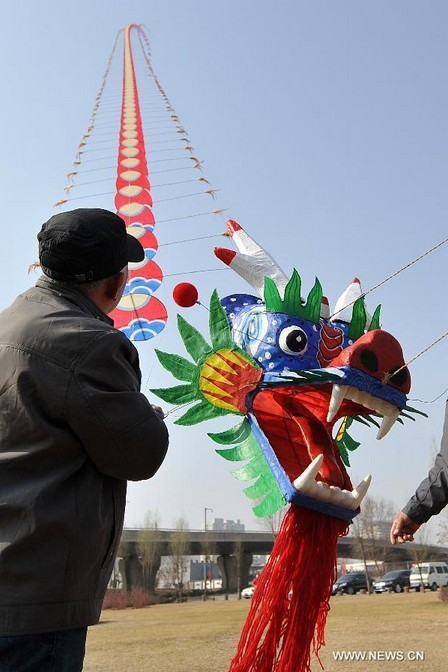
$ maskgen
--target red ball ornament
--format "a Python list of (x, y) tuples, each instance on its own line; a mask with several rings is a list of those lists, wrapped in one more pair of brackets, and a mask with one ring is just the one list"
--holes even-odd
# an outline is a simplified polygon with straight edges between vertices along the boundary
[(182, 282), (175, 286), (173, 293), (173, 298), (176, 304), (183, 308), (191, 307), (197, 303), (198, 299), (198, 291), (196, 287), (192, 284), (187, 282)]

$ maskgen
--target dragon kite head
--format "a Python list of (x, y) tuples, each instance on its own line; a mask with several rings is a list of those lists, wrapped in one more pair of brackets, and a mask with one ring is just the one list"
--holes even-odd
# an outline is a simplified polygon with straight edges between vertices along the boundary
[[(380, 306), (369, 316), (357, 277), (337, 301), (332, 315), (318, 279), (305, 300), (302, 296), (300, 275), (295, 270), (289, 279), (269, 255), (232, 219), (226, 226), (239, 252), (215, 248), (216, 256), (246, 280), (257, 291), (257, 295), (235, 294), (219, 300), (216, 292), (212, 296), (209, 321), (211, 345), (179, 315), (179, 330), (193, 363), (176, 355), (158, 352), (159, 360), (173, 375), (188, 384), (153, 391), (165, 401), (178, 404), (198, 402), (175, 423), (188, 425), (230, 413), (245, 415), (238, 427), (208, 436), (227, 448), (216, 451), (230, 461), (247, 460), (246, 464), (232, 473), (241, 480), (254, 482), (244, 490), (249, 497), (258, 500), (253, 512), (262, 517), (272, 514), (287, 502), (348, 520), (355, 515), (370, 483), (370, 475), (353, 489), (346, 468), (349, 464), (349, 452), (360, 445), (346, 432), (353, 420), (379, 426), (377, 438), (383, 438), (404, 411), (415, 411), (406, 405), (410, 384), (410, 375), (399, 342), (379, 327)], [(335, 423), (342, 419), (336, 438), (332, 438)]]

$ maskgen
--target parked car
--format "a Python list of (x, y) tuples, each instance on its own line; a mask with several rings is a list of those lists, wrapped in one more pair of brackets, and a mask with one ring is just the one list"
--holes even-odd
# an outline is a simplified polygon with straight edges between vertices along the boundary
[(421, 588), (423, 584), (424, 588), (429, 588), (434, 591), (439, 587), (448, 585), (448, 565), (444, 562), (424, 562), (412, 567), (410, 575), (410, 587), (418, 592)]
[(404, 588), (410, 586), (410, 570), (393, 570), (395, 571), (390, 571), (385, 574), (379, 579), (374, 581), (372, 585), (374, 592), (379, 593), (391, 590), (397, 593), (403, 592)]
[(255, 588), (254, 586), (250, 586), (245, 588), (241, 591), (241, 596), (246, 599), (250, 599), (253, 595)]
[(371, 577), (366, 578), (366, 574), (363, 572), (353, 572), (340, 576), (333, 585), (332, 591), (332, 595), (339, 593), (346, 593), (351, 595), (356, 593), (361, 590), (368, 590), (367, 579), (371, 587), (373, 580)]

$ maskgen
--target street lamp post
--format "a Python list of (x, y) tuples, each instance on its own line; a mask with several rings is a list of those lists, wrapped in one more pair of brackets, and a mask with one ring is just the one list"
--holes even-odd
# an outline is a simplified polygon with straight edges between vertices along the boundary
[(204, 564), (204, 568), (203, 575), (204, 585), (203, 600), (205, 601), (207, 598), (207, 541), (206, 537), (207, 527), (207, 512), (213, 513), (213, 509), (204, 506)]

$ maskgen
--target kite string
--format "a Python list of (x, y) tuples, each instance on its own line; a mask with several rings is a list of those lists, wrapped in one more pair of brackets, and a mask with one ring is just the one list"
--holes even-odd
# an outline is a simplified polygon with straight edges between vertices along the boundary
[[(77, 149), (77, 158), (82, 147), (85, 146), (91, 135), (95, 127), (95, 123), (98, 110), (102, 101), (104, 90), (107, 84), (110, 70), (115, 54), (120, 34), (124, 32), (121, 28), (116, 35), (112, 50), (109, 57), (103, 77), (101, 85), (96, 97), (93, 109), (88, 124), (88, 128), (82, 137)], [(67, 186), (70, 185), (72, 177), (76, 174), (77, 171), (67, 174), (68, 183)], [(62, 199), (56, 203), (54, 207), (58, 207), (65, 201)], [(73, 165), (74, 169), (79, 163), (76, 159)]]
[(448, 392), (448, 387), (441, 392), (438, 396), (431, 400), (423, 400), (416, 398), (409, 399), (409, 401), (415, 402), (416, 401), (420, 403), (429, 404), (435, 403), (437, 401)]
[[(156, 199), (153, 201), (154, 205), (159, 203), (182, 199), (207, 194), (211, 196), (215, 201), (216, 197), (215, 194), (216, 190), (209, 189), (201, 192), (196, 192), (189, 194), (185, 194), (178, 196), (162, 199)], [(79, 196), (72, 197), (63, 199), (63, 204), (72, 201), (94, 198), (101, 196), (115, 194), (115, 191), (109, 191), (107, 192), (101, 192)], [(61, 205), (61, 200), (56, 205)]]
[(201, 240), (216, 238), (226, 236), (227, 238), (228, 233), (219, 233), (221, 234), (216, 234), (198, 237), (188, 239), (184, 239), (177, 241), (173, 241), (159, 244), (159, 247), (170, 246), (183, 243), (192, 242), (196, 241)]
[(446, 332), (420, 351), (419, 353), (405, 363), (399, 368), (393, 371), (393, 373), (387, 373), (384, 377), (382, 381), (383, 383), (387, 384), (389, 380), (399, 372), (411, 364), (428, 351), (438, 343), (448, 336), (448, 332)]
[[(403, 266), (380, 282), (372, 287), (368, 290), (364, 292), (358, 297), (351, 302), (344, 306), (344, 309), (353, 305), (360, 298), (366, 296), (392, 279), (397, 276), (402, 272), (416, 263), (443, 245), (448, 242), (448, 238), (446, 238), (427, 250), (414, 259)], [(337, 311), (330, 316), (330, 320), (341, 311)]]
[(422, 259), (426, 256), (440, 247), (448, 241), (448, 237), (427, 250), (411, 261), (402, 267), (379, 283), (368, 290), (365, 294), (367, 294), (375, 290), (387, 282), (391, 279), (395, 277), (408, 268)]

